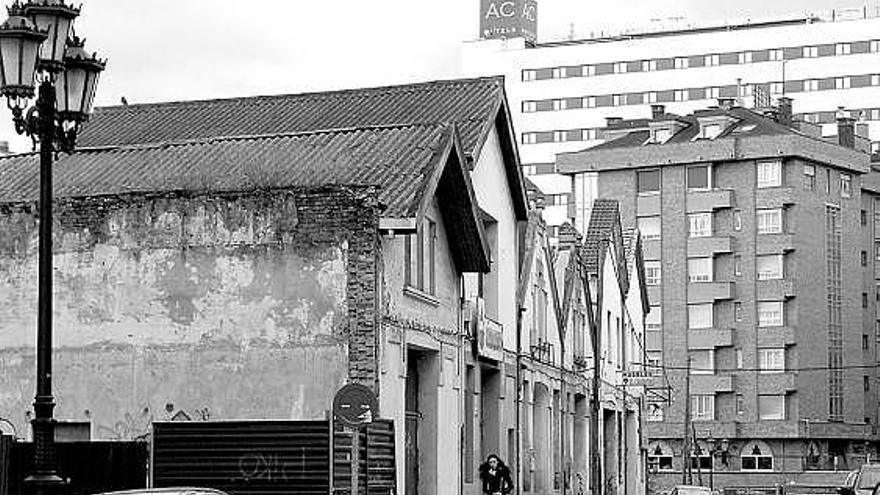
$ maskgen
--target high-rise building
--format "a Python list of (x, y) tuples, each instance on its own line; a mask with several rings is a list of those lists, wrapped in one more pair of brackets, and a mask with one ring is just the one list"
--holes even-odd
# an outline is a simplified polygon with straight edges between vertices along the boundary
[[(577, 150), (600, 144), (607, 118), (639, 118), (647, 114), (650, 104), (665, 104), (670, 111), (683, 115), (708, 106), (718, 98), (741, 98), (743, 104), (751, 105), (757, 100), (759, 106), (784, 95), (794, 99), (794, 112), (805, 120), (820, 124), (826, 133), (834, 134), (835, 112), (841, 106), (853, 111), (858, 132), (877, 142), (880, 138), (880, 19), (860, 8), (852, 21), (853, 12), (836, 12), (763, 22), (697, 27), (556, 42), (533, 42), (531, 37), (516, 37), (516, 31), (506, 39), (483, 39), (465, 44), (463, 58), (465, 74), (504, 74), (524, 170), (549, 198), (545, 218), (551, 226), (566, 222), (570, 188), (568, 179), (555, 173), (555, 154)], [(508, 21), (514, 28), (523, 22), (512, 15)], [(485, 8), (480, 16), (496, 21)]]
[(573, 213), (579, 229), (585, 228), (591, 205), (598, 196), (618, 201), (624, 228), (637, 227), (642, 234), (649, 302), (652, 306), (646, 322), (646, 366), (664, 376), (656, 385), (669, 385), (668, 393), (648, 394), (648, 463), (660, 488), (681, 483), (683, 470), (690, 464), (692, 482), (713, 480), (716, 487), (769, 487), (795, 480), (809, 471), (852, 468), (877, 453), (878, 429), (876, 349), (878, 242), (878, 173), (871, 171), (868, 140), (855, 134), (855, 121), (844, 114), (838, 117), (836, 136), (823, 138), (816, 125), (790, 120), (788, 100), (779, 107), (753, 111), (723, 100), (722, 105), (679, 117), (656, 105), (650, 118), (615, 121), (601, 132), (607, 142), (586, 150), (558, 155), (556, 167), (574, 181)]

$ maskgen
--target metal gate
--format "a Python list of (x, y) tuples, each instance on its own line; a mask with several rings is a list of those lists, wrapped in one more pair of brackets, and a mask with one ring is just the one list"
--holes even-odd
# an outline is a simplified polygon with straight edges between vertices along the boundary
[[(336, 425), (331, 437), (330, 421), (200, 421), (196, 422), (159, 422), (153, 424), (151, 478), (153, 487), (192, 486), (216, 488), (234, 495), (263, 495), (295, 493), (299, 495), (326, 495), (331, 492), (331, 478), (334, 492), (351, 494), (351, 450), (353, 430)], [(388, 495), (396, 490), (394, 425), (390, 420), (378, 420), (360, 429), (360, 449), (359, 484), (361, 495)]]

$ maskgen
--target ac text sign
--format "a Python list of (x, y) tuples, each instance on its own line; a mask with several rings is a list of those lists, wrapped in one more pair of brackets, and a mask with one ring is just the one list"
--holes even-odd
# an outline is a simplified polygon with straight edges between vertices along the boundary
[(481, 10), (480, 29), (481, 37), (488, 39), (499, 38), (510, 38), (523, 37), (528, 41), (534, 43), (537, 37), (537, 0), (481, 0)]

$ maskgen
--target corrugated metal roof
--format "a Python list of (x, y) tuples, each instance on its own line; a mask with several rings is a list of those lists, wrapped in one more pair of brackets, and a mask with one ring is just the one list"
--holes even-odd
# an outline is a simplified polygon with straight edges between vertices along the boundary
[[(327, 185), (378, 186), (380, 201), (387, 206), (384, 217), (408, 217), (415, 214), (433, 168), (435, 154), (440, 153), (448, 127), (441, 125), (414, 125), (369, 128), (242, 138), (223, 138), (174, 143), (87, 150), (60, 156), (53, 168), (55, 197), (74, 197), (178, 191), (195, 193), (206, 192), (242, 192), (264, 189), (311, 187)], [(34, 201), (38, 198), (39, 184), (38, 155), (30, 154), (0, 158), (0, 203)]]
[(96, 109), (80, 136), (79, 147), (90, 147), (169, 142), (220, 137), (262, 135), (383, 125), (398, 125), (424, 123), (456, 123), (466, 152), (475, 151), (486, 127), (494, 122), (503, 92), (503, 77), (487, 77), (328, 92), (108, 107)]

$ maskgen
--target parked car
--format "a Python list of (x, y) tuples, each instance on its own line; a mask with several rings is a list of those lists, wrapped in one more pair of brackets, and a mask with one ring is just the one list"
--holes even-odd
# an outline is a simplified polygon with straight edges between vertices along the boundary
[(880, 464), (865, 464), (858, 470), (848, 475), (844, 486), (839, 489), (839, 495), (872, 495), (876, 487), (880, 481)]
[(669, 493), (669, 495), (713, 495), (713, 492), (710, 488), (702, 486), (686, 485), (676, 485)]
[(229, 495), (225, 492), (211, 488), (191, 487), (168, 487), (166, 488), (150, 488), (127, 490), (100, 493), (94, 495)]

